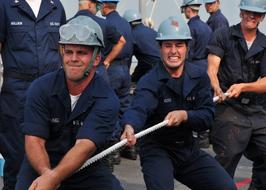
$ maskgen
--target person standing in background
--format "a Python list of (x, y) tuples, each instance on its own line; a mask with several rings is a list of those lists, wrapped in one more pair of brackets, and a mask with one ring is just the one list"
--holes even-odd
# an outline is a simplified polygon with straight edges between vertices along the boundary
[(220, 0), (205, 0), (205, 6), (206, 12), (210, 14), (210, 15), (207, 21), (206, 22), (212, 30), (213, 32), (219, 28), (224, 27), (229, 27), (229, 23), (225, 16), (222, 13), (220, 9)]
[[(119, 118), (121, 118), (123, 114), (128, 108), (130, 104), (131, 97), (130, 96), (130, 89), (131, 79), (129, 70), (131, 65), (131, 60), (133, 52), (133, 46), (134, 40), (131, 29), (130, 25), (124, 18), (120, 16), (116, 9), (119, 2), (119, 0), (98, 0), (102, 2), (101, 13), (106, 19), (108, 25), (115, 27), (118, 32), (126, 39), (126, 43), (122, 50), (116, 58), (111, 62), (104, 62), (105, 67), (106, 66), (111, 86), (114, 90), (119, 98), (120, 102), (120, 107)], [(119, 141), (119, 137), (121, 132), (121, 128), (122, 127), (118, 126), (113, 139), (114, 143)], [(119, 156), (117, 151), (116, 155), (112, 156), (115, 158), (113, 163), (118, 165), (120, 161)], [(109, 44), (110, 47), (106, 48), (111, 48), (114, 44)]]
[(91, 18), (99, 24), (103, 32), (104, 38), (105, 47), (102, 52), (102, 56), (101, 61), (97, 68), (97, 72), (104, 77), (107, 82), (110, 82), (108, 76), (105, 65), (107, 65), (115, 59), (121, 51), (124, 46), (126, 42), (125, 38), (117, 31), (115, 27), (107, 23), (106, 20), (95, 15), (100, 10), (102, 6), (102, 2), (99, 0), (79, 0), (79, 10), (75, 15), (73, 18), (78, 17), (76, 16), (82, 15), (87, 16)]
[[(100, 0), (102, 3), (101, 14), (105, 17), (108, 24), (116, 28), (116, 30), (126, 39), (126, 43), (122, 50), (116, 58), (111, 62), (104, 62), (105, 67), (106, 66), (110, 81), (111, 86), (115, 91), (119, 98), (121, 107), (120, 110), (120, 116), (122, 116), (124, 112), (128, 107), (130, 103), (130, 94), (129, 96), (130, 88), (130, 77), (129, 70), (131, 63), (131, 59), (133, 52), (133, 46), (134, 40), (132, 34), (131, 28), (128, 22), (123, 18), (119, 14), (116, 10), (119, 0)], [(110, 46), (114, 46), (111, 43)]]
[(135, 83), (145, 74), (157, 63), (161, 60), (160, 57), (159, 45), (157, 41), (156, 40), (157, 32), (153, 29), (146, 26), (142, 23), (142, 19), (140, 15), (140, 13), (135, 10), (131, 9), (127, 9), (129, 10), (126, 10), (123, 16), (130, 24), (132, 31), (132, 32), (134, 39), (134, 47), (133, 54), (136, 58), (138, 62), (136, 67), (134, 71), (131, 76), (131, 82)]
[[(207, 71), (207, 54), (206, 47), (209, 42), (210, 38), (211, 38), (212, 32), (211, 28), (204, 22), (200, 19), (199, 15), (199, 10), (202, 3), (202, 1), (200, 0), (184, 0), (182, 5), (181, 7), (181, 11), (189, 21), (188, 20), (188, 25), (190, 29), (192, 38), (191, 42), (189, 43), (189, 47), (188, 60), (192, 63), (194, 63), (206, 69)], [(200, 148), (208, 148), (209, 146), (209, 131), (202, 131), (198, 133), (197, 132), (197, 137), (199, 144)]]
[(5, 160), (4, 173), (4, 186), (3, 190), (14, 190), (17, 174), (20, 168), (24, 153), (24, 137), (21, 130), (21, 126), (23, 119), (24, 106), (26, 95), (26, 91), (33, 80), (45, 74), (58, 69), (61, 67), (61, 59), (58, 51), (59, 27), (66, 22), (66, 18), (64, 8), (59, 0), (0, 0), (0, 47), (4, 70), (3, 75), (4, 80), (0, 97), (1, 105), (1, 121), (0, 146), (1, 152)]
[(188, 60), (192, 63), (198, 64), (199, 65), (207, 69), (207, 54), (206, 47), (211, 37), (212, 33), (211, 29), (210, 28), (206, 23), (201, 20), (198, 14), (199, 14), (199, 10), (202, 3), (202, 1), (200, 0), (184, 0), (182, 5), (181, 6), (181, 11), (189, 21), (188, 20), (188, 25), (190, 29), (192, 38), (191, 42), (189, 43), (189, 47)]

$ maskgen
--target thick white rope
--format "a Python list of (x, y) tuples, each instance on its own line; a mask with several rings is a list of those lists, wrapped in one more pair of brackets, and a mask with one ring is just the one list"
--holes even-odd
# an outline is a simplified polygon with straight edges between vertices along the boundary
[[(213, 102), (217, 102), (219, 100), (219, 96), (216, 96), (213, 98)], [(225, 94), (223, 95), (227, 97), (229, 94), (230, 93), (223, 93)]]
[[(119, 142), (115, 144), (107, 149), (92, 157), (87, 160), (81, 167), (78, 171), (79, 171), (85, 168), (93, 163), (109, 154), (118, 149), (122, 147), (127, 144), (127, 139), (124, 139)], [(164, 120), (164, 121), (157, 124), (142, 131), (136, 134), (135, 135), (136, 139), (140, 138), (146, 135), (167, 125), (168, 121), (169, 120)], [(220, 97), (216, 96), (213, 98), (213, 102), (215, 102), (219, 100), (219, 98)], [(224, 93), (225, 96), (227, 96), (230, 94), (228, 93)]]
[[(92, 157), (86, 161), (83, 165), (78, 171), (79, 171), (90, 165), (100, 159), (111, 153), (116, 150), (122, 147), (127, 144), (127, 139), (124, 139), (119, 142), (115, 144), (107, 149)], [(137, 139), (142, 137), (156, 130), (165, 126), (168, 122), (168, 120), (166, 120), (164, 121), (146, 129), (136, 134), (135, 135), (135, 136)]]

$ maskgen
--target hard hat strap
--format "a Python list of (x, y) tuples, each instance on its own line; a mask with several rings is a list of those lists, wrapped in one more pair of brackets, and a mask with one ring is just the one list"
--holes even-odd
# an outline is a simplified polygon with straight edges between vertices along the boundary
[(94, 49), (92, 57), (87, 68), (84, 73), (84, 77), (87, 77), (89, 74), (92, 68), (97, 55), (99, 51), (99, 47), (96, 46)]

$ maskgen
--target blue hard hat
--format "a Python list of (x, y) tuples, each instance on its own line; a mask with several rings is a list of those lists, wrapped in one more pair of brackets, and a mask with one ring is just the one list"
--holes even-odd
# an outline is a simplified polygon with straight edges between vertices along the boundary
[(171, 40), (188, 40), (192, 39), (189, 27), (188, 26), (183, 17), (179, 16), (173, 16), (171, 17), (170, 17), (161, 23), (158, 30), (158, 34), (156, 38), (156, 40), (160, 41)]
[(98, 23), (97, 24), (94, 20), (87, 16), (79, 16), (77, 17), (72, 19), (67, 23), (61, 26), (59, 29), (60, 38), (59, 43), (62, 44), (73, 44), (82, 45), (93, 46), (104, 47), (103, 34), (101, 28)]
[(202, 0), (183, 0), (183, 2), (181, 6), (181, 7), (185, 7), (191, 5), (201, 5), (202, 4)]
[(204, 0), (205, 5), (207, 3), (213, 3), (217, 1), (215, 0)]
[(244, 10), (253, 12), (262, 13), (266, 13), (266, 0), (241, 0), (239, 6), (241, 10)]
[(123, 18), (124, 18), (129, 22), (138, 21), (136, 20), (141, 20), (141, 16), (139, 12), (137, 10), (129, 9), (127, 10), (126, 10), (123, 16)]

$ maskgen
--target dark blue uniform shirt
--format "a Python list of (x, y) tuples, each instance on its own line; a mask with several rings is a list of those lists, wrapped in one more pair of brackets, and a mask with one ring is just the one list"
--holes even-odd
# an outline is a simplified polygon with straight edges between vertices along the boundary
[(25, 109), (25, 117), (23, 125), (23, 132), (27, 135), (31, 135), (40, 137), (46, 140), (46, 147), (52, 167), (58, 164), (58, 163), (69, 150), (74, 146), (76, 139), (89, 139), (94, 142), (98, 149), (99, 150), (107, 141), (111, 136), (118, 117), (119, 103), (118, 99), (113, 91), (103, 80), (103, 79), (96, 74), (90, 84), (86, 88), (79, 98), (77, 103), (73, 111), (71, 111), (71, 103), (66, 84), (63, 70), (59, 70), (59, 71), (48, 74), (34, 81), (29, 89)]
[(100, 25), (101, 28), (103, 33), (105, 47), (102, 53), (103, 53), (103, 56), (102, 61), (104, 61), (106, 56), (111, 52), (113, 45), (118, 43), (119, 39), (121, 38), (121, 34), (117, 31), (115, 27), (107, 23), (105, 19), (99, 17), (86, 10), (81, 10), (77, 12), (77, 14), (73, 17), (81, 16), (79, 15), (87, 16), (91, 18)]
[(138, 61), (137, 67), (136, 67), (134, 72), (132, 75), (132, 81), (136, 82), (137, 80), (138, 82), (139, 78), (149, 71), (152, 67), (153, 66), (161, 60), (160, 57), (159, 43), (156, 41), (157, 33), (156, 31), (150, 28), (145, 26), (141, 23), (134, 26), (132, 26), (132, 32), (134, 39), (135, 44), (134, 45), (134, 53), (133, 53), (136, 57)]
[(212, 30), (210, 28), (206, 23), (201, 20), (199, 16), (194, 16), (189, 20), (188, 25), (190, 29), (192, 37), (192, 39), (190, 43), (189, 44), (190, 49), (189, 52), (189, 57), (188, 57), (191, 62), (207, 58), (207, 54), (206, 47), (207, 46), (212, 34)]
[(17, 72), (25, 74), (34, 78), (44, 73), (47, 73), (60, 67), (60, 59), (58, 51), (59, 27), (66, 22), (65, 13), (62, 5), (59, 0), (43, 0), (37, 18), (35, 16), (31, 8), (25, 0), (2, 0), (0, 3), (0, 41), (2, 44), (2, 49), (1, 53), (3, 61), (4, 73), (13, 72)]
[[(111, 25), (115, 27), (121, 35), (125, 38), (126, 42), (125, 46), (123, 48), (119, 54), (116, 58), (118, 60), (127, 59), (131, 58), (133, 51), (133, 42), (134, 42), (130, 25), (129, 24), (126, 20), (119, 15), (117, 11), (113, 11), (107, 15), (106, 16), (106, 20), (108, 25)], [(109, 47), (110, 49), (113, 47)], [(110, 44), (109, 44), (109, 45), (113, 46)]]
[(164, 128), (160, 129), (152, 134), (151, 135), (155, 136), (158, 141), (167, 141), (171, 140), (180, 141), (185, 140), (192, 137), (192, 131), (202, 131), (210, 128), (211, 126), (214, 115), (214, 106), (209, 78), (205, 70), (197, 65), (186, 62), (185, 65), (183, 74), (181, 78), (177, 79), (172, 78), (166, 70), (162, 62), (160, 62), (147, 74), (142, 77), (139, 82), (136, 90), (136, 94), (130, 108), (127, 110), (122, 119), (122, 127), (126, 124), (130, 124), (138, 131), (163, 121), (166, 115), (170, 112), (176, 110), (187, 110), (188, 116), (187, 122), (178, 127)]
[(139, 62), (149, 64), (153, 64), (153, 60), (152, 58), (153, 56), (156, 60), (160, 60), (160, 56), (159, 45), (157, 41), (155, 40), (157, 36), (157, 32), (154, 30), (150, 28), (145, 26), (141, 23), (134, 26), (132, 28), (132, 32), (134, 39), (136, 45), (134, 49), (134, 54), (137, 58)]
[(220, 9), (215, 12), (216, 13), (211, 14), (206, 23), (207, 23), (212, 30), (213, 32), (219, 28), (224, 27), (229, 27), (229, 25), (228, 21), (224, 15), (222, 13)]
[[(261, 77), (266, 77), (266, 36), (259, 31), (257, 31), (257, 36), (252, 45), (250, 49), (248, 49), (246, 42), (241, 31), (240, 23), (231, 27), (229, 28), (222, 28), (217, 30), (214, 34), (213, 38), (207, 48), (209, 52), (216, 55), (221, 58), (220, 67), (218, 73), (218, 77), (220, 85), (223, 91), (225, 91), (232, 85), (238, 83), (247, 83), (257, 81)], [(249, 100), (248, 104), (261, 104), (265, 101), (261, 94), (258, 94), (249, 92), (245, 92), (237, 99), (230, 99), (230, 101), (241, 101), (243, 97)]]
[(16, 182), (17, 176), (24, 154), (24, 138), (21, 132), (21, 124), (23, 121), (23, 116), (26, 92), (31, 82), (40, 76), (49, 72), (57, 70), (61, 67), (61, 60), (58, 49), (59, 33), (59, 27), (66, 22), (65, 12), (61, 3), (59, 0), (42, 0), (37, 18), (26, 0), (0, 0), (0, 42), (2, 45), (1, 54), (3, 62), (4, 74), (3, 72), (4, 79), (0, 98), (1, 106), (1, 127), (4, 133), (0, 134), (0, 144), (3, 155), (5, 159), (5, 170), (4, 189), (14, 189)]

